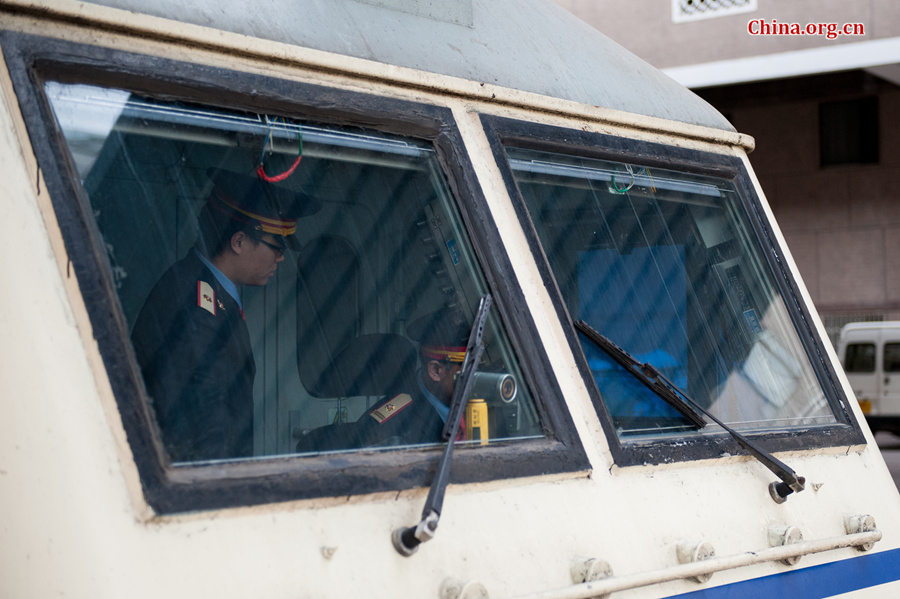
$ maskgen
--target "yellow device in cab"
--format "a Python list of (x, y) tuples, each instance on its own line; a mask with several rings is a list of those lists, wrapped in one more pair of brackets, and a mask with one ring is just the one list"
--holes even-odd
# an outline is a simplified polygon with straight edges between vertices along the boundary
[(481, 445), (487, 445), (489, 441), (488, 418), (488, 412), (486, 403), (484, 399), (470, 399), (467, 404), (466, 409), (466, 440), (472, 440), (481, 441)]

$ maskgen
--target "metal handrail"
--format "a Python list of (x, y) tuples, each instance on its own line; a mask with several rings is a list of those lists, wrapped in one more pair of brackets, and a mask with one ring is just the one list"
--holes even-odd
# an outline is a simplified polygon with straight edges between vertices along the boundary
[(618, 576), (524, 596), (516, 599), (587, 599), (606, 595), (613, 592), (642, 587), (674, 580), (689, 579), (722, 571), (761, 563), (774, 562), (835, 549), (850, 547), (869, 546), (883, 538), (880, 530), (873, 530), (817, 540), (803, 541), (786, 545), (721, 557), (715, 557), (705, 560), (647, 572)]

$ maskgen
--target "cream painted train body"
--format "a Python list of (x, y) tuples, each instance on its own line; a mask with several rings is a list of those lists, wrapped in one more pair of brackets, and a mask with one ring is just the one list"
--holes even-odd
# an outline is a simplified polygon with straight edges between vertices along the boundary
[[(0, 399), (0, 597), (621, 597), (896, 596), (900, 591), (900, 498), (823, 330), (747, 157), (754, 143), (703, 101), (552, 4), (529, 0), (430, 2), (407, 0), (234, 1), (4, 0), (0, 2), (0, 245), (2, 249)], [(254, 361), (250, 411), (205, 424), (222, 402), (196, 408), (202, 432), (182, 432), (134, 339), (134, 326), (152, 288), (173, 263), (199, 250), (197, 220), (224, 171), (281, 194), (298, 212), (295, 240), (268, 284), (235, 288)], [(428, 365), (453, 363), (452, 352), (437, 360), (420, 332), (428, 320), (464, 331), (467, 350), (450, 407), (429, 391)], [(172, 440), (218, 434), (216, 428), (246, 430), (252, 439), (244, 452), (181, 453)], [(171, 312), (205, 310), (214, 320), (233, 308), (200, 286), (197, 296), (170, 298)], [(451, 445), (406, 417), (418, 409), (440, 417), (451, 439), (461, 410), (466, 434)], [(222, 340), (173, 365), (192, 376), (221, 357)], [(192, 343), (201, 335), (187, 324), (164, 332)], [(229, 372), (203, 384), (228, 386)]]

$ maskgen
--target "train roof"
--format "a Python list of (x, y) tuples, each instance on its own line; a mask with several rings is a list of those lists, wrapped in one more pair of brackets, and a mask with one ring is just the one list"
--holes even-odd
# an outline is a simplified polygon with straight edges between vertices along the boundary
[(638, 114), (735, 132), (730, 122), (704, 100), (557, 5), (543, 0), (453, 0), (268, 0), (254, 5), (243, 0), (154, 0), (88, 0), (93, 3), (273, 41), (421, 70)]

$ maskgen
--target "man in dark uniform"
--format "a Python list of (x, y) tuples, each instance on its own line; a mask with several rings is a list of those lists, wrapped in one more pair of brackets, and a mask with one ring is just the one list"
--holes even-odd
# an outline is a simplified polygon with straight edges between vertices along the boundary
[(420, 356), (422, 363), (417, 389), (391, 397), (377, 404), (358, 421), (362, 446), (397, 445), (436, 443), (441, 441), (441, 432), (448, 415), (456, 378), (460, 371), (465, 355), (468, 333), (464, 326), (453, 326), (436, 314), (416, 322), (411, 326), (410, 335), (420, 339)]
[[(433, 314), (411, 324), (408, 331), (411, 338), (420, 340), (419, 354), (421, 365), (414, 388), (384, 398), (354, 423), (331, 425), (311, 431), (298, 445), (298, 451), (324, 451), (340, 449), (440, 443), (442, 430), (448, 414), (457, 376), (464, 360), (469, 331), (462, 325), (450, 325), (445, 315)], [(383, 364), (384, 368), (397, 367), (393, 364)]]
[(224, 171), (216, 174), (212, 192), (198, 219), (199, 237), (196, 246), (163, 274), (148, 296), (132, 330), (132, 341), (166, 446), (172, 461), (191, 461), (251, 456), (253, 448), (253, 385), (255, 365), (238, 289), (239, 285), (264, 286), (284, 259), (285, 246), (295, 244), (296, 216), (313, 211), (313, 202), (252, 177)]

